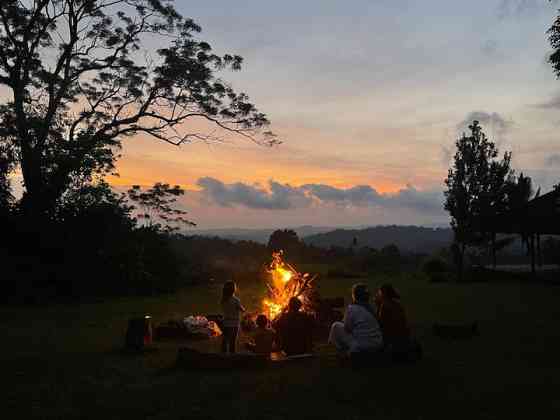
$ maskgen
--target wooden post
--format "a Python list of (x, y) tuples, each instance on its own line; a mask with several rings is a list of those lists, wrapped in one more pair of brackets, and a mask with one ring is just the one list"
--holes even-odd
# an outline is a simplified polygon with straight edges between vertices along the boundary
[(536, 274), (535, 259), (535, 235), (533, 232), (531, 235), (530, 243), (531, 263), (531, 271), (534, 276)]
[(542, 268), (543, 263), (542, 259), (540, 234), (537, 234), (537, 259), (539, 268)]
[(492, 253), (493, 265), (493, 269), (496, 270), (496, 234), (495, 231), (492, 235)]

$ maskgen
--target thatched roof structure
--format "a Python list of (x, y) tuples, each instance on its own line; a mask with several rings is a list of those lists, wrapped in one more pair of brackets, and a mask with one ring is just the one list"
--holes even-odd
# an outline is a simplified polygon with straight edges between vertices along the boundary
[(529, 201), (524, 207), (499, 216), (495, 219), (490, 227), (490, 231), (497, 233), (522, 234), (520, 235), (529, 236), (535, 234), (556, 235), (560, 235), (560, 188), (545, 194), (537, 197)]
[(498, 216), (487, 227), (487, 231), (494, 233), (515, 234), (520, 234), (526, 239), (531, 257), (531, 262), (532, 272), (535, 273), (535, 260), (538, 256), (539, 265), (541, 261), (540, 242), (540, 235), (560, 235), (560, 187), (548, 193), (540, 196), (529, 201), (523, 207)]

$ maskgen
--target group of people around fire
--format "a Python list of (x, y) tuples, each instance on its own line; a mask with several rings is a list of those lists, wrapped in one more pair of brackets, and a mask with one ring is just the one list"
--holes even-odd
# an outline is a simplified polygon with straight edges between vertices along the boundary
[[(334, 322), (330, 328), (329, 343), (334, 345), (340, 355), (351, 355), (357, 353), (389, 353), (396, 357), (401, 357), (420, 350), (411, 333), (405, 311), (401, 303), (400, 295), (391, 284), (385, 284), (376, 291), (373, 302), (367, 285), (357, 284), (352, 287), (352, 303), (347, 307), (343, 322)], [(258, 315), (256, 319), (257, 326), (252, 341), (246, 344), (247, 350), (260, 355), (269, 355), (274, 351), (282, 351), (288, 356), (312, 353), (313, 320), (311, 316), (301, 310), (302, 303), (296, 296), (289, 300), (288, 309), (272, 322), (263, 314)], [(236, 293), (236, 284), (231, 281), (224, 283), (221, 305), (223, 310), (223, 330), (222, 353), (235, 353), (237, 338), (240, 328), (241, 314), (246, 311)]]

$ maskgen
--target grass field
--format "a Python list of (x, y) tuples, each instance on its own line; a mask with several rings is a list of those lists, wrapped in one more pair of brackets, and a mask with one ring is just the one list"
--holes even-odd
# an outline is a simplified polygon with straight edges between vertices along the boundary
[[(421, 277), (402, 275), (389, 279), (400, 289), (411, 319), (425, 350), (425, 359), (414, 366), (391, 366), (357, 372), (338, 366), (329, 349), (321, 346), (318, 358), (297, 364), (257, 371), (191, 372), (174, 368), (178, 343), (160, 343), (155, 352), (133, 357), (121, 353), (127, 319), (150, 312), (156, 322), (189, 314), (216, 312), (219, 288), (193, 288), (171, 296), (114, 300), (100, 303), (38, 307), (2, 307), (0, 314), (2, 320), (0, 362), (2, 366), (3, 398), (2, 417), (7, 419), (23, 418), (146, 419), (197, 418), (235, 419), (240, 418), (278, 419), (282, 418), (477, 419), (550, 418), (560, 410), (559, 388), (560, 314), (560, 287), (502, 282), (498, 284), (430, 284)], [(475, 321), (480, 323), (481, 335), (473, 340), (450, 342), (435, 338), (430, 331), (433, 322)], [(319, 285), (323, 296), (348, 295), (352, 280), (323, 279)], [(241, 285), (240, 298), (250, 307), (256, 308), (260, 299), (260, 285)], [(388, 279), (380, 277), (367, 280), (373, 288)], [(219, 347), (216, 341), (196, 344), (210, 349)]]

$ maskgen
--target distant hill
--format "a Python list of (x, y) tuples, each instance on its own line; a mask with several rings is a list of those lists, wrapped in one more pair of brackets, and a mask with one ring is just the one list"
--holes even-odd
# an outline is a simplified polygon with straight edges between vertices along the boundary
[(451, 244), (453, 236), (451, 228), (435, 228), (415, 226), (394, 226), (379, 226), (360, 229), (338, 229), (328, 232), (314, 234), (303, 238), (306, 244), (327, 248), (332, 246), (347, 247), (352, 246), (355, 237), (357, 247), (370, 247), (378, 249), (390, 244), (394, 244), (398, 246), (400, 250), (407, 252), (430, 253), (440, 248)]
[[(246, 240), (266, 244), (275, 228), (256, 229), (236, 228), (228, 228), (226, 229), (214, 229), (200, 230), (196, 229), (190, 230), (185, 234), (191, 234), (212, 237), (218, 237), (233, 240)], [(300, 238), (334, 230), (333, 227), (303, 226), (298, 227), (289, 227), (289, 229), (295, 230)]]

